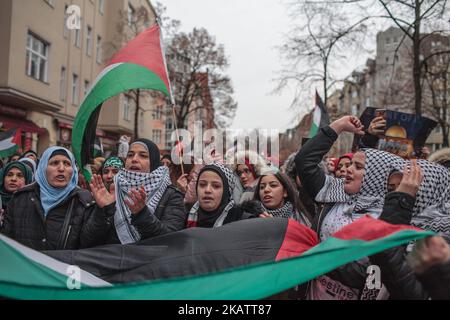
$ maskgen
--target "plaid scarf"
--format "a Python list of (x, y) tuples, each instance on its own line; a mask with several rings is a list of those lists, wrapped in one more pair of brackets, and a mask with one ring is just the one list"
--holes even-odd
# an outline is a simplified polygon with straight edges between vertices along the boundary
[[(235, 206), (235, 202), (232, 196), (235, 184), (234, 175), (232, 171), (226, 167), (219, 163), (212, 163), (201, 170), (198, 176), (199, 179), (201, 174), (205, 171), (212, 170), (214, 171), (219, 170), (225, 176), (228, 187), (228, 196), (225, 203), (227, 203), (219, 216), (216, 220), (213, 227), (218, 227), (222, 226), (230, 210)], [(190, 211), (188, 217), (187, 228), (196, 227), (198, 222), (200, 207), (199, 200), (193, 206)], [(198, 185), (198, 179), (197, 182)]]
[(169, 168), (162, 166), (150, 173), (133, 172), (123, 169), (114, 177), (116, 200), (116, 211), (114, 219), (118, 237), (123, 245), (136, 242), (140, 240), (141, 236), (134, 226), (131, 223), (131, 211), (124, 201), (130, 191), (144, 186), (147, 197), (146, 204), (151, 214), (155, 213), (158, 204), (167, 188), (171, 183), (169, 175)]

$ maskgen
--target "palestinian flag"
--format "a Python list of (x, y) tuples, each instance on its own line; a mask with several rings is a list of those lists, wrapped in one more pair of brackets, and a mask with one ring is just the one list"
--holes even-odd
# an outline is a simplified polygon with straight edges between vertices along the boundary
[[(74, 251), (48, 251), (48, 256), (26, 248), (0, 234), (0, 255), (2, 259), (0, 266), (0, 296), (19, 299), (137, 299), (180, 300), (203, 299), (262, 299), (308, 281), (350, 262), (434, 234), (408, 226), (396, 226), (368, 217), (363, 217), (342, 229), (324, 242), (318, 243), (318, 237), (314, 231), (292, 220), (280, 219), (252, 219), (240, 221), (212, 229), (192, 228), (143, 241), (137, 244), (125, 245), (113, 245)], [(82, 270), (73, 277), (72, 265), (78, 265)], [(80, 289), (69, 290), (75, 286), (74, 278), (79, 282)]]
[(159, 91), (168, 96), (170, 95), (170, 87), (161, 41), (159, 25), (156, 25), (143, 32), (121, 49), (107, 66), (99, 75), (86, 95), (75, 118), (72, 136), (72, 145), (75, 157), (78, 163), (83, 169), (83, 173), (89, 182), (91, 175), (86, 165), (90, 163), (91, 157), (94, 153), (94, 148), (96, 133), (96, 129), (102, 104), (107, 100), (116, 95), (134, 89), (146, 89)]
[(0, 158), (8, 157), (14, 154), (19, 148), (21, 141), (20, 142), (21, 130), (19, 129), (14, 129), (4, 132), (0, 132)]
[(330, 124), (330, 121), (329, 116), (322, 100), (317, 91), (315, 93), (315, 106), (313, 112), (313, 117), (310, 130), (309, 137), (310, 138), (314, 137), (318, 132), (320, 128), (324, 127)]

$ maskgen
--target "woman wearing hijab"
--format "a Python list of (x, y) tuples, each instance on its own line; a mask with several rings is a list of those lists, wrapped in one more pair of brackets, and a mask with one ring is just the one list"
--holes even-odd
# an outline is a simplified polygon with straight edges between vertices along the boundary
[(32, 173), (33, 180), (34, 182), (34, 176), (37, 169), (37, 165), (35, 161), (30, 158), (22, 158), (18, 161), (25, 164), (26, 164), (30, 169)]
[(307, 215), (306, 210), (300, 202), (294, 186), (287, 176), (274, 167), (270, 171), (263, 173), (258, 182), (254, 196), (255, 200), (259, 203), (262, 211), (259, 217), (266, 218), (274, 217), (283, 218), (288, 218), (293, 219), (307, 226), (311, 226), (310, 219)]
[(104, 244), (109, 231), (111, 227), (112, 217), (108, 217), (102, 210), (98, 209), (90, 193), (77, 187), (78, 174), (73, 154), (67, 149), (60, 147), (51, 147), (45, 151), (39, 164), (35, 176), (36, 182), (16, 192), (8, 205), (3, 233), (21, 243), (36, 250), (57, 250), (86, 248)]
[[(363, 127), (358, 118), (351, 116), (346, 116), (335, 121), (331, 125), (321, 129), (318, 134), (307, 143), (298, 153), (295, 160), (297, 171), (301, 180), (312, 199), (325, 204), (321, 211), (314, 216), (313, 227), (322, 242), (334, 233), (355, 220), (367, 214), (377, 219), (381, 214), (387, 192), (387, 182), (389, 174), (396, 165), (400, 166), (401, 157), (391, 158), (389, 153), (371, 149), (360, 151), (354, 154), (351, 165), (346, 172), (345, 179), (340, 179), (325, 175), (318, 165), (325, 154), (329, 151), (341, 132), (348, 132), (360, 135), (364, 134)], [(367, 268), (370, 264), (367, 258), (359, 261), (346, 265), (316, 279), (312, 282), (308, 293), (310, 299), (346, 299), (350, 300), (367, 298), (365, 288)], [(399, 200), (399, 204), (409, 201), (408, 195), (399, 192), (396, 196)], [(330, 292), (326, 287), (339, 288), (338, 292)], [(386, 298), (381, 290), (379, 298)]]
[(184, 207), (183, 194), (171, 185), (169, 169), (161, 164), (159, 148), (152, 141), (145, 139), (139, 139), (130, 145), (125, 162), (125, 167), (116, 176), (108, 191), (99, 175), (95, 174), (90, 186), (98, 206), (106, 211), (109, 215), (113, 215), (115, 227), (110, 234), (108, 243), (120, 243), (125, 244), (134, 243), (144, 239), (177, 231), (185, 228), (187, 216)]
[(339, 156), (337, 163), (334, 174), (336, 178), (344, 178), (346, 173), (347, 168), (350, 167), (352, 161), (353, 155), (353, 153), (347, 153), (340, 157)]
[(31, 183), (32, 179), (31, 171), (27, 166), (22, 163), (18, 162), (11, 162), (6, 165), (0, 172), (0, 195), (1, 199), (0, 214), (0, 228), (3, 224), (3, 221), (6, 214), (7, 206), (13, 195), (13, 193), (22, 188), (27, 184)]
[(189, 213), (187, 227), (197, 227), (208, 228), (219, 227), (225, 224), (244, 219), (253, 217), (254, 216), (245, 212), (235, 204), (233, 197), (233, 190), (235, 182), (233, 172), (221, 164), (217, 163), (213, 163), (202, 168), (198, 176), (196, 189), (198, 201), (194, 204)]
[(120, 170), (124, 168), (124, 164), (123, 160), (117, 157), (113, 156), (105, 160), (100, 169), (101, 174), (102, 176), (102, 180), (108, 190), (110, 190), (110, 186), (114, 183), (114, 177), (118, 174)]

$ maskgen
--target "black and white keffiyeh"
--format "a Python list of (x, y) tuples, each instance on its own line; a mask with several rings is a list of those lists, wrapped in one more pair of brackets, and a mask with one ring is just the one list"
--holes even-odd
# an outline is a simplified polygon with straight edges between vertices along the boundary
[[(219, 163), (215, 162), (211, 164), (204, 167), (199, 174), (199, 179), (202, 172), (209, 170), (213, 170), (215, 171), (219, 170), (226, 179), (227, 180), (228, 192), (227, 191), (228, 196), (225, 198), (226, 204), (219, 216), (216, 220), (213, 227), (218, 227), (222, 226), (230, 210), (235, 206), (235, 202), (233, 198), (233, 192), (235, 185), (235, 181), (233, 172), (230, 169)], [(198, 200), (193, 206), (190, 211), (188, 217), (188, 227), (196, 227), (199, 217), (200, 205)]]
[[(348, 214), (356, 215), (365, 211), (371, 211), (368, 213), (381, 213), (387, 191), (387, 181), (391, 172), (396, 171), (402, 172), (404, 168), (410, 162), (387, 152), (372, 149), (364, 150), (366, 156), (365, 165), (365, 173), (361, 189), (356, 195), (347, 195), (344, 190), (344, 180), (338, 179), (327, 176), (326, 181), (324, 186), (317, 196), (315, 200), (319, 202), (338, 203), (344, 203)], [(416, 200), (413, 211), (412, 225), (428, 230), (439, 232), (444, 232), (450, 234), (450, 223), (444, 217), (450, 215), (450, 171), (444, 167), (424, 160), (418, 160), (417, 162), (423, 173), (423, 179), (416, 196)]]
[(333, 203), (345, 203), (348, 213), (365, 213), (365, 211), (370, 211), (374, 214), (380, 214), (384, 203), (384, 199), (387, 192), (387, 182), (389, 175), (393, 168), (403, 167), (404, 160), (396, 156), (386, 152), (373, 149), (364, 149), (365, 157), (365, 173), (360, 191), (354, 195), (348, 195), (344, 190), (344, 180), (336, 178), (330, 176), (326, 176), (325, 185), (316, 197), (316, 202)]
[(291, 218), (297, 220), (299, 220), (298, 214), (296, 212), (292, 203), (288, 201), (280, 208), (272, 210), (267, 208), (261, 203), (261, 205), (264, 211), (270, 214), (274, 217), (281, 218), (287, 218), (287, 219)]
[(134, 172), (122, 169), (114, 178), (116, 201), (116, 211), (114, 219), (118, 237), (122, 244), (127, 244), (136, 242), (140, 240), (141, 236), (134, 226), (131, 223), (131, 211), (124, 201), (129, 193), (132, 189), (137, 189), (144, 186), (147, 197), (147, 206), (151, 214), (155, 213), (158, 204), (167, 188), (171, 183), (169, 172), (169, 168), (162, 166), (150, 173)]

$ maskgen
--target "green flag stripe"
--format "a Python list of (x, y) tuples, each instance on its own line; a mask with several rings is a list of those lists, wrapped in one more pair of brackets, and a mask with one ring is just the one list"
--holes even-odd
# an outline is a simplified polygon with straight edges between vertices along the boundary
[(159, 91), (168, 96), (167, 88), (164, 82), (155, 73), (144, 67), (136, 64), (128, 63), (124, 63), (118, 65), (105, 74), (98, 81), (84, 100), (76, 117), (73, 128), (72, 137), (73, 144), (72, 145), (76, 159), (80, 166), (84, 165), (81, 161), (81, 154), (83, 146), (83, 139), (85, 130), (88, 125), (91, 114), (107, 100), (116, 95), (134, 89), (146, 89)]
[(8, 157), (14, 154), (19, 148), (18, 144), (13, 146), (7, 149), (3, 150), (0, 151), (0, 156), (1, 158), (6, 157)]
[(301, 256), (276, 262), (270, 262), (248, 266), (206, 275), (144, 282), (135, 284), (116, 285), (108, 288), (86, 288), (82, 290), (68, 290), (62, 287), (25, 286), (12, 283), (0, 282), (0, 294), (11, 298), (32, 299), (142, 299), (181, 300), (224, 299), (228, 300), (253, 299), (261, 299), (305, 282), (345, 264), (382, 251), (422, 238), (435, 234), (431, 232), (408, 230), (403, 230), (387, 237), (372, 241), (354, 240), (343, 240), (335, 238), (331, 238), (308, 251)]

